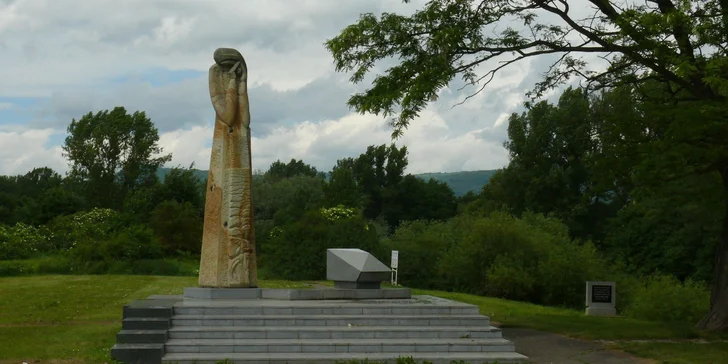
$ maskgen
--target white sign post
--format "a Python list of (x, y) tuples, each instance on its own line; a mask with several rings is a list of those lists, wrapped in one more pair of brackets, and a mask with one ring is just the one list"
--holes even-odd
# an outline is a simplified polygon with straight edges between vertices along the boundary
[(392, 285), (396, 286), (397, 285), (398, 275), (398, 251), (394, 250), (392, 251), (391, 260), (391, 264), (392, 274), (391, 281)]

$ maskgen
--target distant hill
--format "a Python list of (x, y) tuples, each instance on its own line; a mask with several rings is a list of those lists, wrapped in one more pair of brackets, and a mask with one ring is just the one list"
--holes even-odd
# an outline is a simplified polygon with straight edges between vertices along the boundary
[(416, 174), (417, 177), (427, 180), (431, 178), (443, 182), (447, 183), (456, 195), (457, 196), (461, 196), (470, 191), (476, 192), (480, 192), (483, 186), (487, 184), (490, 179), (495, 173), (498, 170), (479, 170), (477, 171), (468, 171), (441, 173), (428, 173)]
[[(489, 180), (497, 170), (479, 170), (477, 171), (469, 171), (441, 173), (441, 172), (416, 174), (414, 175), (425, 180), (433, 179), (447, 183), (457, 196), (461, 196), (470, 191), (479, 192), (484, 185), (488, 183)], [(160, 180), (164, 180), (164, 176), (172, 169), (164, 167), (157, 170), (157, 174)], [(194, 169), (195, 173), (201, 180), (205, 180), (208, 175), (208, 171)]]
[[(171, 168), (166, 167), (162, 167), (157, 169), (157, 177), (162, 181), (164, 181), (165, 176), (173, 169)], [(202, 180), (206, 180), (208, 176), (208, 172), (207, 170), (203, 170), (193, 169), (194, 172), (196, 176)]]

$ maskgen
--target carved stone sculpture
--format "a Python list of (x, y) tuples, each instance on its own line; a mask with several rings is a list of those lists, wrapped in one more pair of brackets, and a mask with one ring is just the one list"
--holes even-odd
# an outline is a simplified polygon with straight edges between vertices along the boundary
[(236, 288), (257, 287), (257, 271), (255, 247), (254, 222), (251, 195), (252, 170), (251, 165), (250, 132), (250, 114), (247, 87), (248, 70), (244, 58), (237, 50), (228, 48), (219, 48), (214, 53), (215, 64), (209, 69), (209, 90), (216, 117), (207, 185), (199, 281), (200, 287), (227, 288)]

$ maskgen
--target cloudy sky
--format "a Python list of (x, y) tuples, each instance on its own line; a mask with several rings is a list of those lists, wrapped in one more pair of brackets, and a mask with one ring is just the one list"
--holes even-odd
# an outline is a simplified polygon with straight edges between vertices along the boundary
[[(398, 12), (408, 14), (423, 6), (424, 0), (405, 4), (396, 0), (46, 0), (0, 0), (0, 174), (19, 174), (44, 165), (64, 173), (68, 168), (60, 149), (68, 122), (86, 113), (124, 105), (130, 112), (143, 109), (158, 127), (164, 151), (173, 153), (172, 165), (196, 164), (196, 168), (207, 169), (214, 116), (207, 88), (207, 71), (211, 64), (213, 51), (219, 47), (237, 47), (248, 63), (253, 139), (253, 163), (255, 169), (266, 169), (274, 160), (302, 159), (321, 170), (330, 170), (338, 158), (358, 156), (368, 145), (389, 143), (391, 131), (381, 117), (351, 113), (345, 103), (349, 95), (367, 85), (350, 85), (348, 75), (335, 73), (331, 57), (322, 44), (364, 13)], [(507, 162), (507, 153), (502, 147), (508, 114), (521, 109), (525, 92), (531, 89), (548, 64), (547, 60), (533, 60), (512, 67), (499, 74), (485, 91), (465, 104), (452, 108), (468, 94), (448, 89), (416, 120), (397, 144), (409, 147), (409, 173), (442, 172), (502, 168)]]

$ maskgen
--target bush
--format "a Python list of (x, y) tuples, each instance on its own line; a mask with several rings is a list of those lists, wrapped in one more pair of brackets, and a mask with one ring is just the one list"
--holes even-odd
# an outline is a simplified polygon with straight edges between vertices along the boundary
[(710, 295), (708, 287), (703, 283), (693, 281), (688, 278), (684, 283), (672, 276), (657, 274), (649, 277), (634, 289), (629, 305), (625, 308), (623, 315), (634, 318), (654, 321), (696, 323), (709, 311)]
[(134, 225), (120, 230), (102, 240), (97, 241), (83, 240), (68, 250), (69, 255), (73, 261), (88, 263), (87, 268), (95, 272), (95, 269), (89, 268), (97, 262), (131, 261), (145, 259), (157, 259), (162, 257), (162, 248), (159, 242), (154, 235), (151, 229), (143, 225)]
[(6, 261), (0, 261), (0, 276), (19, 276), (37, 274), (122, 274), (176, 276), (194, 276), (198, 275), (199, 261), (170, 259), (146, 259), (134, 261), (111, 261), (81, 262), (73, 261), (64, 256), (54, 256), (37, 259)]
[(276, 227), (271, 230), (264, 259), (267, 270), (274, 278), (293, 280), (324, 279), (326, 267), (326, 248), (359, 248), (375, 255), (381, 255), (376, 232), (360, 214), (355, 210), (345, 212), (326, 209), (307, 211), (301, 219), (283, 226)]
[(150, 225), (162, 245), (167, 252), (173, 252), (180, 251), (198, 254), (200, 253), (202, 239), (203, 221), (198, 210), (189, 202), (185, 202), (181, 203), (173, 200), (169, 200), (161, 203), (151, 212)]
[(534, 214), (525, 214), (521, 219), (502, 213), (493, 213), (486, 217), (468, 216), (458, 216), (446, 222), (437, 223), (417, 222), (403, 224), (385, 244), (389, 248), (400, 250), (400, 259), (403, 263), (399, 273), (401, 282), (413, 287), (456, 291), (526, 301), (535, 303), (583, 308), (585, 280), (604, 280), (612, 276), (606, 271), (606, 266), (591, 243), (578, 243), (570, 239), (567, 227), (558, 220)]
[(44, 227), (39, 228), (22, 223), (18, 223), (11, 227), (0, 225), (0, 260), (6, 260), (27, 259), (45, 253), (49, 253), (55, 250), (51, 242), (51, 233)]
[(48, 227), (53, 233), (51, 240), (55, 248), (61, 250), (73, 250), (74, 247), (80, 244), (93, 244), (97, 241), (102, 241), (111, 238), (122, 225), (122, 219), (119, 213), (110, 209), (102, 209), (96, 208), (92, 210), (80, 212), (73, 215), (58, 217), (51, 221)]

